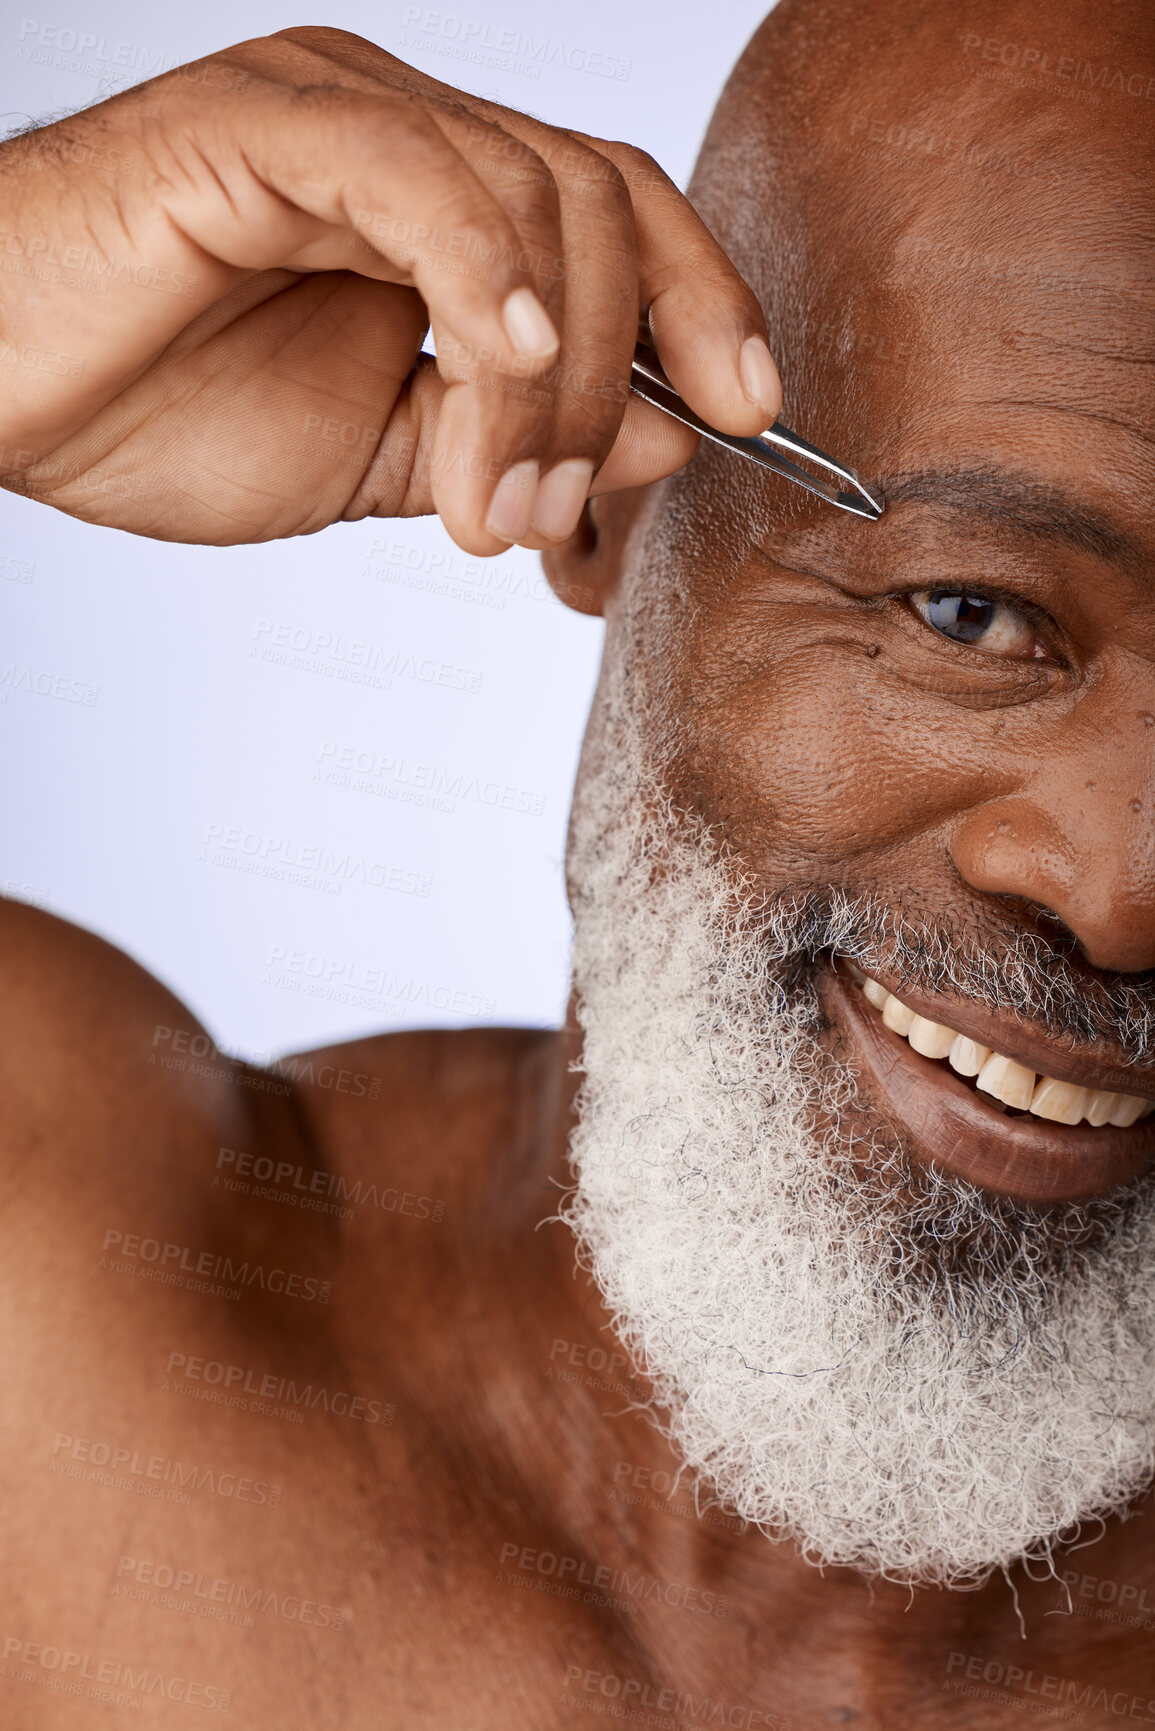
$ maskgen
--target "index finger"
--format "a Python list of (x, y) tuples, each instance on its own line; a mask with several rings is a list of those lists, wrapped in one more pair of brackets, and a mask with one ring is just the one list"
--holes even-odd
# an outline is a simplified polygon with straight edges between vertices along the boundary
[(652, 334), (668, 378), (685, 401), (711, 425), (727, 433), (750, 436), (773, 424), (782, 410), (782, 388), (769, 348), (765, 320), (757, 297), (683, 194), (647, 153), (625, 143), (588, 140), (620, 169), (630, 190), (636, 224), (640, 309), (648, 312)]

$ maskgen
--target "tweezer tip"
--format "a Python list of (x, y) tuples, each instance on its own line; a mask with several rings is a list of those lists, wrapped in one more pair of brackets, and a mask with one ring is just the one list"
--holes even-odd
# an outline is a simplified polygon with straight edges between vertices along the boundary
[(875, 522), (885, 511), (885, 499), (877, 489), (859, 481), (855, 482), (861, 491), (857, 493), (842, 492), (838, 495), (837, 502), (842, 508)]

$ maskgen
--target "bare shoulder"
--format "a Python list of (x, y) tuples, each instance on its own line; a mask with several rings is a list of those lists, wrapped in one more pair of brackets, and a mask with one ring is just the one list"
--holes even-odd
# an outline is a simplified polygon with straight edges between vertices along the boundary
[[(251, 1105), (233, 1064), (172, 1063), (172, 1047), (213, 1046), (189, 1009), (157, 979), (117, 947), (73, 923), (25, 904), (0, 898), (0, 1070), (5, 1108), (0, 1118), (0, 1150), (9, 1195), (38, 1213), (85, 1218), (94, 1203), (126, 1198), (142, 1204), (178, 1189), (183, 1151), (251, 1132)], [(27, 1224), (28, 1214), (19, 1209), (7, 1218)]]
[(263, 1073), (223, 1055), (186, 1005), (124, 951), (72, 923), (25, 904), (0, 899), (0, 1073), (5, 1109), (0, 1116), (0, 1153), (11, 1202), (5, 1239), (39, 1223), (87, 1228), (94, 1210), (122, 1202), (166, 1230), (205, 1212), (205, 1171), (216, 1172), (224, 1147), (254, 1162), (314, 1162), (339, 1173), (364, 1174), (426, 1197), (449, 1182), (459, 1196), (471, 1173), (490, 1187), (526, 1142), (527, 1118), (538, 1112), (559, 1036), (551, 1031), (489, 1028), (383, 1034), (283, 1058)]
[(434, 1180), (485, 1186), (513, 1176), (525, 1147), (541, 1146), (536, 1125), (551, 1105), (560, 1033), (553, 1030), (486, 1027), (460, 1030), (427, 1030), (386, 1033), (280, 1059), (274, 1070), (293, 1081), (296, 1098), (314, 1141), (339, 1163), (360, 1170), (374, 1168), (388, 1171), (396, 1183), (418, 1183), (426, 1191)]

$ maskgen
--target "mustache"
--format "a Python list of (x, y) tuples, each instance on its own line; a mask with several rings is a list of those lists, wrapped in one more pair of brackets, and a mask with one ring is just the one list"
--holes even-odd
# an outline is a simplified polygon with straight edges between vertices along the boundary
[(818, 957), (833, 950), (871, 974), (878, 971), (908, 987), (973, 1002), (992, 1012), (1010, 1012), (1030, 1021), (1052, 1037), (1077, 1044), (1102, 1043), (1112, 1046), (1125, 1063), (1140, 1064), (1155, 1056), (1155, 972), (1126, 976), (1074, 967), (1062, 943), (991, 915), (977, 928), (951, 920), (932, 919), (885, 903), (869, 892), (854, 895), (835, 887), (782, 892), (755, 905), (747, 898), (740, 919), (754, 924), (773, 959), (795, 973), (791, 982), (799, 985)]

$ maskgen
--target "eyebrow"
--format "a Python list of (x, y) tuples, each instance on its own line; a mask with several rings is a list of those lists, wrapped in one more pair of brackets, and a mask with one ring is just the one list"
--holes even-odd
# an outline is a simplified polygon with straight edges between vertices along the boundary
[(1141, 556), (1134, 540), (1101, 511), (1066, 494), (1059, 486), (1035, 476), (987, 468), (909, 472), (884, 478), (879, 482), (888, 506), (910, 501), (986, 517), (1002, 525), (1050, 543), (1057, 542), (1114, 562), (1131, 563)]

